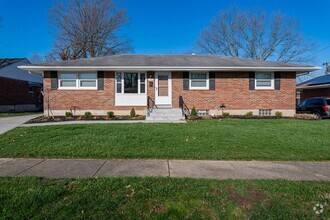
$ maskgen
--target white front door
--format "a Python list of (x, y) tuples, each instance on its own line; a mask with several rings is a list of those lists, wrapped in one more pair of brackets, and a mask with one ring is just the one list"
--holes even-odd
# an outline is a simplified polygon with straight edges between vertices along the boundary
[(156, 75), (155, 82), (155, 104), (158, 105), (171, 105), (172, 103), (172, 84), (171, 73), (167, 72), (156, 72), (155, 77)]

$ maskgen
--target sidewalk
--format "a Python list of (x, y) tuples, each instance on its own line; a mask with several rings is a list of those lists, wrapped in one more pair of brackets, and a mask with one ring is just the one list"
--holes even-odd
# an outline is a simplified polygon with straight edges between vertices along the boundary
[(110, 160), (102, 159), (44, 159), (0, 158), (0, 176), (34, 176), (50, 178), (67, 178), (90, 177), (96, 177), (105, 176), (109, 177), (120, 176), (158, 176), (162, 177), (193, 178), (228, 179), (277, 179), (300, 180), (319, 180), (330, 181), (330, 162), (282, 162), (260, 161), (217, 161), (195, 160), (145, 160), (123, 159), (114, 159)]
[(31, 119), (41, 116), (43, 114), (30, 114), (32, 115), (18, 116), (8, 117), (4, 117), (0, 118), (0, 135), (19, 126), (23, 124)]

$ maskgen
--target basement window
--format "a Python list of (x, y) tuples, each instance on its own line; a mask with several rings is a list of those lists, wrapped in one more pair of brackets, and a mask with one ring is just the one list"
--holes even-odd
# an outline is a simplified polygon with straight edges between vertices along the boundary
[(259, 116), (271, 116), (272, 110), (270, 109), (259, 109)]
[(198, 116), (205, 116), (209, 115), (209, 110), (197, 110)]

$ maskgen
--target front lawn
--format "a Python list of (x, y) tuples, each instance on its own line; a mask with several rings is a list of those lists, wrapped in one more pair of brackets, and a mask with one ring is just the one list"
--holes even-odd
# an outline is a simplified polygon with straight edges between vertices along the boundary
[[(30, 177), (20, 178), (0, 178), (0, 219), (142, 219), (326, 219), (330, 218), (329, 199), (330, 186), (328, 182), (299, 182), (279, 180), (255, 180), (251, 181), (233, 180), (209, 180), (187, 179), (157, 178), (104, 178), (82, 179), (61, 179), (55, 180)], [(317, 204), (323, 205), (323, 212), (318, 216), (312, 208), (316, 207), (318, 212), (321, 208)]]
[(278, 120), (254, 120), (234, 119), (214, 120), (216, 119), (178, 124), (101, 124), (67, 125), (17, 128), (0, 136), (0, 157), (37, 157), (60, 158), (138, 158), (193, 159), (238, 160), (287, 160), (303, 161), (314, 160), (318, 161), (330, 160), (330, 140), (329, 136), (330, 126), (330, 120), (317, 120), (309, 121), (288, 119)]

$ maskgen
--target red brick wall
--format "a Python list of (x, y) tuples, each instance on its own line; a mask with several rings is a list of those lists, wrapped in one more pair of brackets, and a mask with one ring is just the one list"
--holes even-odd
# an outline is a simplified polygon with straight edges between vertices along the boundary
[(173, 106), (178, 108), (179, 102), (179, 96), (182, 95), (185, 102), (189, 108), (195, 107), (198, 109), (205, 109), (214, 110), (219, 109), (220, 104), (223, 103), (226, 105), (226, 109), (238, 110), (243, 109), (295, 109), (295, 100), (296, 96), (295, 91), (296, 80), (295, 73), (283, 73), (281, 80), (281, 90), (249, 90), (249, 73), (216, 73), (216, 90), (183, 90), (183, 80), (181, 72), (174, 72), (172, 75), (173, 80), (172, 84), (173, 90)]
[[(228, 109), (236, 110), (257, 109), (286, 109), (291, 110), (295, 109), (295, 97), (296, 99), (295, 88), (296, 82), (295, 73), (283, 73), (281, 80), (281, 90), (249, 90), (249, 73), (226, 73), (222, 72), (216, 74), (216, 90), (183, 90), (183, 83), (182, 72), (172, 72), (172, 104), (174, 108), (179, 108), (179, 96), (182, 95), (186, 104), (191, 108), (215, 110), (219, 109), (220, 104), (224, 103)], [(131, 107), (115, 107), (115, 85), (114, 72), (104, 72), (104, 90), (50, 90), (50, 73), (45, 71), (44, 81), (45, 95), (45, 109), (47, 109), (47, 94), (49, 91), (52, 110), (69, 110), (73, 106), (77, 106), (82, 110), (130, 110)], [(150, 80), (146, 80), (148, 95), (154, 99), (154, 72), (152, 72), (152, 77), (153, 87), (149, 85)], [(143, 110), (147, 107), (134, 107), (138, 110)], [(149, 72), (147, 76), (149, 79)]]
[(330, 88), (325, 88), (321, 89), (307, 89), (300, 92), (300, 101), (302, 101), (308, 98), (317, 97), (322, 97), (327, 96), (325, 97), (330, 97)]
[[(44, 88), (45, 92), (44, 105), (44, 110), (48, 109), (47, 102), (48, 92), (50, 96), (50, 108), (53, 110), (64, 110), (69, 111), (73, 106), (77, 106), (81, 110), (129, 110), (133, 107), (122, 107), (115, 106), (115, 72), (104, 72), (104, 90), (51, 90), (51, 85), (50, 72), (45, 72), (44, 77)], [(136, 110), (140, 110), (145, 109), (144, 107), (134, 107)]]
[(41, 86), (35, 93), (29, 93), (29, 86), (27, 81), (25, 81), (13, 79), (2, 77), (0, 77), (0, 105), (9, 105), (30, 104), (37, 104), (39, 101), (41, 97), (40, 96), (40, 90)]

